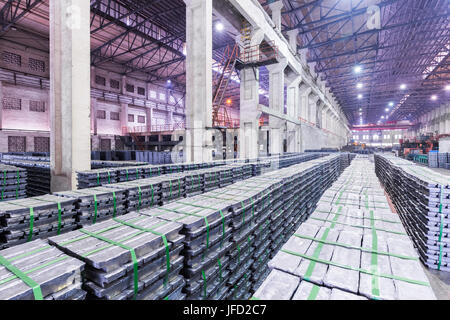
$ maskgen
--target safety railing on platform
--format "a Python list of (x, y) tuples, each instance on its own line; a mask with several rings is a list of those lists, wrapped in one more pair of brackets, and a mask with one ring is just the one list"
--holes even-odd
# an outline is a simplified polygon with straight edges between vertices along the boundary
[(126, 127), (122, 127), (122, 134), (129, 134), (133, 133), (144, 134), (148, 133), (165, 132), (169, 132), (177, 130), (181, 130), (185, 129), (185, 124), (180, 122), (181, 123), (165, 124), (161, 125), (141, 126)]

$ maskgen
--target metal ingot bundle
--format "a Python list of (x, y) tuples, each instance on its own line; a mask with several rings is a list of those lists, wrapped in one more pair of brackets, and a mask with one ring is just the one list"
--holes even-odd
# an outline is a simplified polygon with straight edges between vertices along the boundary
[(183, 226), (181, 233), (185, 235), (183, 255), (185, 257), (183, 274), (186, 279), (186, 286), (183, 292), (187, 294), (187, 299), (200, 299), (209, 298), (218, 291), (220, 287), (224, 287), (224, 282), (228, 274), (226, 268), (228, 261), (226, 256), (232, 245), (230, 241), (231, 235), (231, 229), (229, 226), (229, 220), (231, 216), (230, 204), (226, 202), (221, 202), (205, 194), (175, 201), (162, 207), (141, 211), (141, 214), (159, 218), (169, 221), (174, 221), (182, 224)]
[(106, 187), (98, 187), (79, 190), (60, 192), (55, 193), (56, 196), (66, 198), (72, 199), (76, 201), (77, 221), (80, 226), (90, 225), (106, 219), (122, 215), (127, 213), (127, 189), (116, 184)]
[(86, 291), (82, 290), (81, 273), (84, 269), (85, 264), (81, 261), (71, 257), (42, 240), (36, 240), (31, 242), (0, 251), (0, 300), (83, 300), (86, 295)]
[(75, 203), (74, 199), (66, 199), (52, 195), (46, 195), (29, 198), (9, 201), (0, 203), (0, 247), (9, 247), (34, 240), (40, 238), (45, 238), (55, 235), (74, 230), (77, 226), (77, 212), (75, 209)]
[(77, 185), (78, 189), (82, 189), (96, 187), (108, 184), (118, 183), (117, 170), (108, 168), (106, 169), (101, 169), (82, 171), (77, 172), (77, 179), (78, 183)]
[(136, 180), (141, 179), (152, 178), (150, 177), (158, 176), (162, 174), (161, 168), (157, 166), (148, 165), (139, 166), (129, 167), (118, 168), (116, 172), (119, 182), (124, 182)]
[(18, 160), (8, 160), (2, 159), (2, 163), (25, 169), (27, 173), (27, 178), (26, 193), (28, 197), (31, 197), (50, 193), (50, 163), (47, 161)]
[(25, 169), (3, 164), (0, 164), (0, 176), (1, 192), (0, 201), (7, 201), (13, 199), (20, 199), (26, 197), (27, 176), (27, 172)]
[(179, 296), (180, 287), (184, 285), (184, 278), (179, 274), (183, 264), (183, 257), (180, 253), (183, 247), (184, 236), (180, 234), (182, 224), (136, 213), (131, 213), (124, 216), (112, 219), (63, 235), (48, 239), (50, 243), (69, 255), (77, 258), (86, 263), (85, 275), (86, 279), (84, 286), (89, 298), (97, 299), (116, 300), (134, 299), (139, 300), (155, 300)]
[(406, 160), (398, 159), (386, 155), (376, 154), (375, 158), (376, 164), (376, 173), (384, 185), (392, 200), (409, 235), (417, 248), (421, 259), (427, 266), (431, 268), (450, 272), (450, 178), (435, 172), (428, 168), (422, 167)]

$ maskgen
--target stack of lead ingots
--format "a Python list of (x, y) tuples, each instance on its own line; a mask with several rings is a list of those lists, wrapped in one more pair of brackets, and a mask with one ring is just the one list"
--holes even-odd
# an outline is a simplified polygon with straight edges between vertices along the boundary
[(77, 185), (78, 189), (82, 189), (96, 187), (108, 184), (118, 183), (117, 169), (97, 169), (93, 170), (81, 171), (77, 172), (77, 179), (78, 183)]
[(175, 173), (167, 175), (161, 177), (161, 199), (163, 204), (165, 204), (180, 198), (184, 197), (186, 193), (185, 186), (185, 174), (181, 173)]
[(50, 163), (47, 161), (16, 160), (7, 160), (3, 159), (2, 163), (25, 169), (27, 173), (27, 178), (26, 193), (28, 197), (46, 194), (50, 193)]
[(161, 168), (150, 165), (145, 165), (143, 166), (138, 166), (130, 167), (118, 168), (116, 172), (119, 182), (123, 182), (154, 177), (154, 176), (158, 176), (162, 174)]
[(0, 247), (9, 247), (34, 240), (40, 238), (46, 238), (58, 234), (74, 230), (77, 226), (76, 218), (78, 213), (75, 209), (75, 201), (72, 199), (66, 199), (51, 195), (46, 195), (23, 199), (14, 200), (0, 203)]
[(169, 221), (175, 221), (184, 225), (181, 232), (185, 237), (183, 254), (185, 258), (183, 274), (186, 279), (186, 287), (183, 292), (187, 295), (187, 299), (200, 299), (217, 297), (218, 291), (222, 290), (228, 275), (227, 269), (228, 261), (227, 255), (232, 245), (230, 241), (231, 231), (229, 220), (232, 214), (230, 210), (230, 203), (226, 201), (220, 201), (214, 197), (207, 194), (176, 201), (158, 208), (143, 211), (140, 213)]
[(127, 200), (127, 189), (120, 187), (117, 184), (106, 187), (98, 187), (80, 190), (61, 192), (55, 193), (56, 196), (71, 199), (76, 201), (77, 221), (80, 226), (91, 225), (109, 218), (119, 216), (127, 213), (127, 208), (126, 204)]
[(189, 173), (190, 172), (185, 172), (185, 192), (187, 197), (193, 196), (196, 195), (203, 193), (204, 187), (204, 174), (197, 171)]
[(166, 164), (162, 166), (162, 167), (164, 174), (168, 174), (177, 173), (183, 172), (184, 167), (182, 163), (178, 164)]
[(12, 199), (20, 199), (26, 197), (27, 173), (25, 169), (20, 168), (8, 165), (0, 164), (0, 176), (1, 192), (0, 201), (6, 201)]
[(86, 281), (83, 288), (89, 293), (89, 298), (109, 300), (124, 300), (128, 299), (145, 300), (154, 300), (168, 298), (174, 298), (184, 284), (184, 278), (179, 274), (183, 264), (183, 258), (180, 254), (183, 247), (184, 236), (179, 233), (182, 228), (182, 224), (135, 213), (131, 213), (124, 216), (112, 219), (63, 235), (48, 239), (50, 243), (69, 255), (81, 260), (86, 263)]
[(449, 248), (450, 242), (450, 184), (448, 179), (437, 173), (427, 168), (421, 167), (406, 161), (397, 160), (385, 155), (376, 155), (375, 157), (377, 173), (390, 196), (409, 234), (418, 250), (421, 260), (430, 268), (446, 271), (450, 271), (450, 252)]
[(84, 269), (84, 263), (65, 254), (56, 248), (48, 245), (48, 243), (41, 240), (37, 240), (0, 251), (0, 300), (83, 300), (87, 293), (81, 289), (82, 281), (81, 273)]
[(203, 172), (204, 176), (204, 191), (207, 192), (216, 189), (220, 187), (219, 173), (218, 170), (214, 170), (217, 168), (214, 168), (210, 169), (204, 169), (200, 171)]
[(148, 163), (147, 162), (129, 161), (113, 161), (95, 160), (91, 160), (91, 168), (93, 169), (112, 168), (127, 167), (131, 167), (148, 165)]
[(146, 208), (152, 207), (156, 205), (160, 205), (162, 201), (161, 194), (161, 178), (159, 177), (152, 178), (136, 180), (109, 185), (103, 186), (106, 188), (111, 188), (115, 189), (118, 188), (122, 189), (126, 189), (126, 208), (127, 212), (135, 211), (139, 211)]

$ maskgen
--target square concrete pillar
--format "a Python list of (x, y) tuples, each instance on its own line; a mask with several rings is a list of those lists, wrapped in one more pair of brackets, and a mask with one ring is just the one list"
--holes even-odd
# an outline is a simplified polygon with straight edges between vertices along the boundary
[(90, 113), (91, 123), (91, 131), (93, 135), (97, 135), (97, 109), (97, 99), (95, 98), (91, 98), (91, 109)]
[(299, 31), (298, 29), (292, 29), (294, 30), (289, 30), (287, 33), (289, 43), (291, 48), (295, 53), (296, 56), (297, 54), (297, 38)]
[(90, 2), (85, 0), (60, 0), (58, 1), (50, 1), (50, 81), (51, 155), (51, 191), (62, 191), (76, 189), (77, 185), (76, 171), (89, 170), (90, 166), (90, 81)]
[(283, 5), (282, 1), (277, 1), (269, 4), (269, 8), (271, 9), (272, 16), (272, 20), (274, 23), (277, 30), (281, 31), (281, 24), (282, 20), (281, 15), (281, 9), (282, 9), (284, 5)]
[(196, 0), (185, 0), (186, 6), (186, 162), (203, 162), (212, 160), (212, 134), (205, 129), (212, 127), (212, 1)]
[(127, 132), (128, 128), (129, 127), (133, 126), (133, 124), (129, 124), (128, 121), (128, 104), (126, 103), (121, 103), (120, 114), (121, 129), (123, 136)]
[(300, 117), (304, 120), (308, 121), (309, 100), (309, 96), (312, 90), (308, 85), (304, 84), (302, 86), (301, 84), (299, 95), (300, 93)]

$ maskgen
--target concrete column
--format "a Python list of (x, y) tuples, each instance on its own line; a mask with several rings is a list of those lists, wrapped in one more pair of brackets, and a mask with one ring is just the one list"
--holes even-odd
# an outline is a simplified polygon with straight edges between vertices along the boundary
[(300, 93), (300, 105), (301, 103), (300, 112), (300, 117), (305, 120), (308, 120), (309, 99), (309, 96), (312, 90), (308, 85), (304, 84), (302, 86), (301, 84), (299, 95)]
[[(259, 102), (259, 69), (247, 68), (241, 70), (240, 93), (240, 118), (239, 141), (238, 151), (240, 159), (257, 158), (259, 154), (259, 131), (259, 119), (261, 115), (261, 112), (257, 110)], [(252, 31), (250, 42), (252, 46), (259, 45), (262, 41), (264, 37), (264, 33), (260, 28)]]
[(146, 111), (147, 127), (150, 132), (152, 131), (152, 126), (153, 112), (153, 108), (147, 106)]
[(320, 128), (322, 128), (322, 110), (324, 106), (324, 105), (323, 101), (319, 100), (317, 103), (316, 114), (316, 125)]
[(317, 104), (320, 98), (314, 94), (311, 94), (309, 97), (309, 104), (308, 117), (308, 121), (313, 122), (311, 123), (316, 124), (316, 114)]
[(269, 4), (269, 8), (271, 9), (272, 16), (272, 20), (274, 23), (277, 30), (281, 31), (281, 10), (283, 7), (283, 5), (282, 1), (277, 1)]
[[(271, 66), (267, 66), (269, 73), (269, 108), (279, 113), (284, 113), (284, 92), (285, 76), (284, 71), (287, 65), (287, 59), (282, 59), (279, 63)], [(272, 154), (278, 154), (283, 152), (283, 132), (285, 121), (269, 115), (269, 126), (270, 130), (269, 135), (269, 152)]]
[[(297, 120), (299, 116), (300, 112), (300, 90), (299, 86), (302, 80), (302, 76), (294, 76), (287, 80), (289, 83), (287, 89), (287, 114), (291, 117)], [(299, 152), (300, 144), (300, 125), (289, 122), (287, 124), (287, 138), (286, 136), (287, 144), (287, 152)]]
[(130, 126), (128, 122), (128, 104), (126, 103), (121, 103), (120, 115), (121, 129), (123, 134), (124, 130)]
[(121, 79), (121, 94), (125, 95), (126, 94), (127, 94), (126, 88), (127, 78), (126, 76), (122, 76)]
[(90, 166), (90, 88), (90, 2), (83, 0), (62, 0), (50, 2), (50, 106), (51, 132), (50, 137), (51, 149), (51, 192), (77, 189), (77, 180), (76, 171), (89, 170)]
[(196, 0), (185, 0), (186, 8), (186, 94), (186, 162), (199, 161), (203, 162), (212, 160), (212, 132), (205, 129), (212, 126), (212, 1)]
[(445, 118), (446, 114), (446, 110), (445, 105), (443, 105), (438, 109), (440, 110), (439, 131), (440, 134), (444, 134), (446, 130)]
[(445, 124), (446, 122), (445, 128), (445, 132), (443, 133), (447, 134), (450, 134), (450, 104), (447, 104), (446, 109)]
[(322, 127), (323, 129), (327, 129), (328, 123), (327, 124), (328, 118), (327, 119), (328, 110), (329, 110), (327, 106), (325, 104), (322, 108)]
[(173, 111), (169, 111), (167, 115), (167, 121), (166, 123), (170, 125), (174, 125), (173, 118)]
[(287, 32), (288, 39), (290, 46), (295, 53), (296, 55), (297, 53), (297, 38), (299, 31), (298, 29), (294, 29)]
[(91, 122), (91, 129), (93, 133), (93, 135), (97, 135), (97, 109), (97, 99), (95, 98), (91, 98), (91, 110), (90, 114)]

